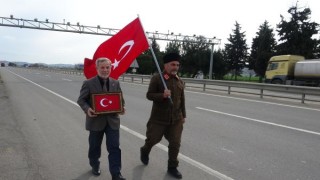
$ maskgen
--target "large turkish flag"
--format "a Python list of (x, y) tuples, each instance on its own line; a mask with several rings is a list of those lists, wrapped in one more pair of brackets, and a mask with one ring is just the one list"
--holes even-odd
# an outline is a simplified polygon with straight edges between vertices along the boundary
[(106, 57), (112, 61), (112, 68), (111, 72), (110, 77), (117, 79), (129, 68), (134, 59), (147, 49), (149, 48), (148, 42), (144, 32), (139, 18), (137, 18), (130, 23), (121, 30), (116, 34), (106, 41), (101, 44), (97, 49), (94, 55), (92, 60), (85, 58), (84, 63), (84, 74), (87, 79), (97, 75), (95, 64), (96, 59), (102, 57)]

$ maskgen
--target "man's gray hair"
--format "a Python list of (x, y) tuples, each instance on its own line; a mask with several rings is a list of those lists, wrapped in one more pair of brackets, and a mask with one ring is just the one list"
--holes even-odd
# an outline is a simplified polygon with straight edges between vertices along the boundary
[(102, 58), (98, 58), (95, 63), (96, 63), (96, 66), (97, 68), (99, 64), (103, 62), (109, 62), (107, 63), (112, 64), (111, 60), (105, 57), (100, 57)]

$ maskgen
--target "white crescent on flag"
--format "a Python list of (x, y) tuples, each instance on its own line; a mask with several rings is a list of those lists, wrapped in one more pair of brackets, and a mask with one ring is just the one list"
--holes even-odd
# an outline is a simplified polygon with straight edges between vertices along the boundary
[(101, 98), (100, 104), (102, 107), (106, 107), (111, 104), (112, 104), (112, 101), (108, 101), (108, 104), (104, 104), (104, 101), (109, 100), (107, 98), (103, 98), (102, 100)]

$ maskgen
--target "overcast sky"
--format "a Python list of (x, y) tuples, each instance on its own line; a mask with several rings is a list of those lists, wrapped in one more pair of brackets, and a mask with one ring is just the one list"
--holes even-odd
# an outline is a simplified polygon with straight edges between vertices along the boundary
[[(227, 39), (235, 27), (236, 20), (242, 27), (241, 31), (245, 31), (248, 47), (251, 47), (251, 42), (261, 24), (267, 20), (273, 29), (276, 29), (276, 25), (281, 21), (280, 14), (286, 18), (290, 17), (287, 11), (290, 7), (296, 4), (296, 0), (240, 0), (199, 0), (195, 1), (187, 0), (163, 0), (159, 1), (147, 0), (72, 0), (0, 0), (0, 17), (7, 17), (12, 15), (16, 18), (46, 20), (62, 23), (64, 20), (73, 24), (79, 23), (83, 25), (92, 26), (100, 25), (102, 27), (120, 29), (136, 18), (138, 14), (144, 27), (145, 31), (166, 33), (171, 32), (177, 34), (190, 35), (194, 34), (212, 38), (213, 37), (221, 39), (222, 45), (219, 47), (223, 48), (223, 44), (228, 42)], [(85, 57), (91, 58), (99, 45), (110, 37), (104, 36), (88, 35), (62, 32), (44, 31), (0, 26), (0, 60), (15, 61), (24, 61), (32, 63), (37, 63), (39, 62), (51, 64), (61, 63), (70, 64), (82, 63)], [(308, 7), (312, 10), (311, 20), (320, 24), (320, 0), (299, 0), (299, 7)], [(163, 50), (166, 42), (161, 41), (162, 48)]]

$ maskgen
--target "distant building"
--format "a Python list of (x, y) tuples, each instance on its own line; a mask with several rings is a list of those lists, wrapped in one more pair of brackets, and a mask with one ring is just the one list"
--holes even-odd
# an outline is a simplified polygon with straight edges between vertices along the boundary
[(75, 69), (79, 70), (83, 70), (84, 69), (84, 65), (82, 64), (76, 64), (74, 65)]
[(0, 60), (1, 66), (2, 67), (8, 66), (8, 64), (9, 62), (4, 60)]

